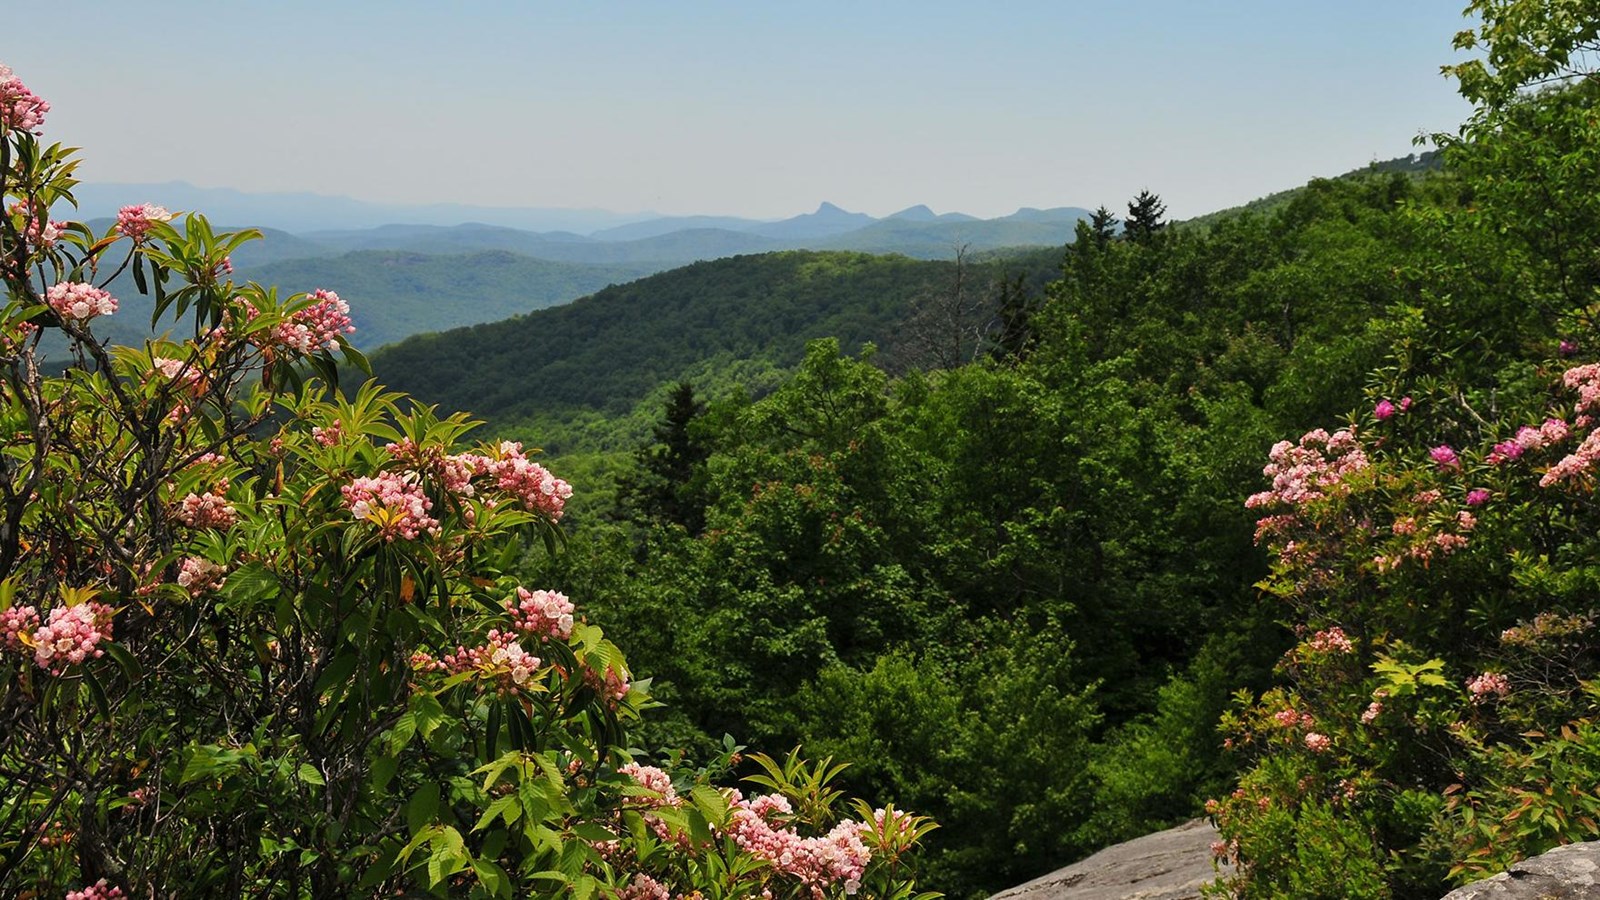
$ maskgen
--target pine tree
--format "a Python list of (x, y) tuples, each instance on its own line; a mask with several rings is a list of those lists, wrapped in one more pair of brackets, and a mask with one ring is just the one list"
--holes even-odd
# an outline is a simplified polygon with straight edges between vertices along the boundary
[(1136, 198), (1128, 204), (1128, 215), (1125, 225), (1124, 234), (1130, 240), (1136, 243), (1148, 243), (1165, 225), (1162, 218), (1166, 210), (1165, 204), (1160, 200), (1159, 196), (1143, 189)]
[(639, 469), (637, 476), (627, 480), (623, 488), (643, 518), (680, 525), (694, 536), (704, 528), (704, 504), (696, 485), (697, 477), (710, 454), (710, 448), (695, 432), (694, 423), (705, 412), (705, 405), (695, 397), (693, 386), (687, 382), (678, 382), (664, 404), (663, 419), (654, 426), (652, 443), (636, 451), (635, 456)]
[(1108, 208), (1103, 205), (1093, 212), (1089, 224), (1090, 234), (1097, 246), (1104, 247), (1115, 237), (1119, 221)]

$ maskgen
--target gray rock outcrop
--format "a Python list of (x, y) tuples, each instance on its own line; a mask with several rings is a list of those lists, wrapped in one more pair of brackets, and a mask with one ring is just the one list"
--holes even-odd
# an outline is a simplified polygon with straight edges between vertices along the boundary
[(1506, 872), (1452, 891), (1442, 900), (1487, 900), (1492, 897), (1507, 900), (1583, 900), (1600, 897), (1600, 841), (1566, 845), (1516, 864)]
[(1196, 819), (1177, 827), (1108, 847), (1083, 860), (1029, 882), (994, 895), (990, 900), (1193, 900), (1200, 897), (1200, 887), (1216, 877), (1209, 846), (1219, 835), (1206, 820)]

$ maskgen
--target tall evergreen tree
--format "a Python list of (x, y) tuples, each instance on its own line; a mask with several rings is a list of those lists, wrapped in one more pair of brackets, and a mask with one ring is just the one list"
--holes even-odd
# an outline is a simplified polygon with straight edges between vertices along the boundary
[(1128, 215), (1125, 225), (1124, 233), (1128, 239), (1137, 243), (1147, 243), (1166, 225), (1162, 218), (1167, 208), (1157, 195), (1143, 189), (1136, 198), (1128, 204)]
[(1119, 221), (1108, 208), (1103, 205), (1094, 211), (1089, 222), (1089, 230), (1092, 238), (1097, 245), (1103, 247), (1115, 237)]
[(664, 406), (663, 419), (653, 427), (653, 443), (635, 452), (639, 473), (625, 484), (624, 490), (643, 518), (682, 526), (692, 535), (698, 535), (704, 528), (705, 502), (697, 487), (697, 477), (710, 454), (710, 446), (695, 433), (694, 423), (705, 412), (705, 405), (695, 397), (693, 386), (687, 382), (679, 382), (673, 389)]

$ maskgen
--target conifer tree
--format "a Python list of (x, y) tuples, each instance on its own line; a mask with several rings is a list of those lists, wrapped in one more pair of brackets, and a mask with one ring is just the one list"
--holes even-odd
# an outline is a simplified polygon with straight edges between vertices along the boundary
[(653, 427), (653, 444), (636, 451), (636, 458), (641, 470), (638, 477), (627, 489), (642, 516), (657, 521), (680, 525), (693, 535), (699, 534), (704, 525), (704, 502), (695, 489), (695, 480), (710, 453), (710, 447), (694, 434), (694, 422), (705, 412), (705, 405), (695, 397), (693, 386), (687, 382), (679, 382), (673, 389), (664, 406), (662, 420)]
[(1089, 232), (1096, 244), (1101, 247), (1105, 246), (1115, 237), (1117, 229), (1120, 223), (1107, 207), (1101, 205), (1092, 215), (1089, 221)]
[(1136, 198), (1128, 204), (1128, 215), (1124, 229), (1125, 237), (1136, 243), (1147, 243), (1166, 225), (1162, 218), (1166, 210), (1165, 204), (1160, 200), (1159, 196), (1143, 189)]

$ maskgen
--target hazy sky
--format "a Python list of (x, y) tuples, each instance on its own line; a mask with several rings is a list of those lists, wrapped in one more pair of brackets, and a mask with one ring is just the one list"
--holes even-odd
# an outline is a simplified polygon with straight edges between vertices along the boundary
[(0, 58), (51, 104), (47, 136), (84, 148), (83, 179), (101, 182), (187, 181), (252, 191), (311, 191), (376, 201), (602, 208), (778, 217), (809, 211), (822, 200), (881, 216), (916, 203), (988, 217), (1025, 207), (1119, 205), (1146, 186), (1165, 197), (1174, 216), (1191, 216), (1407, 152), (1419, 131), (1454, 130), (1468, 110), (1438, 67), (1459, 58), (1449, 46), (1466, 0), (1115, 0), (719, 2), (410, 2), (406, 0), (93, 3), (64, 1), (38, 14), (49, 26), (34, 36), (8, 28)]

